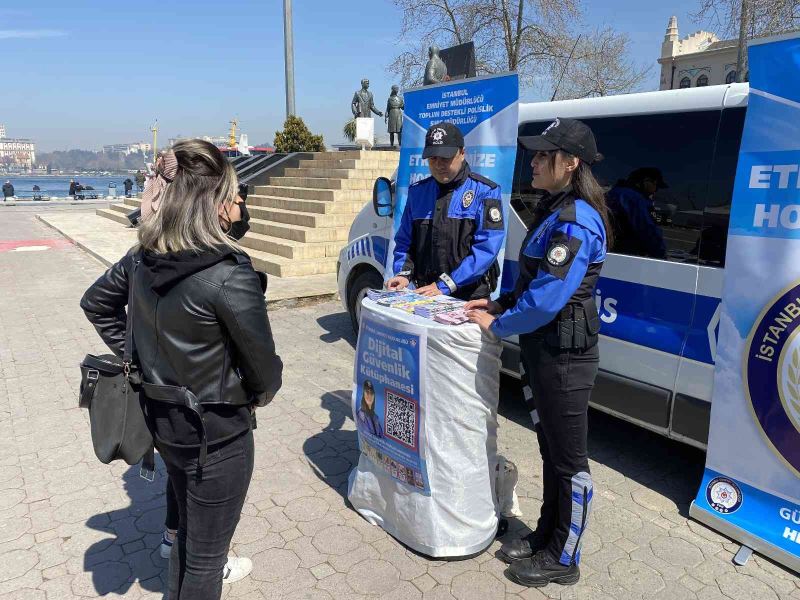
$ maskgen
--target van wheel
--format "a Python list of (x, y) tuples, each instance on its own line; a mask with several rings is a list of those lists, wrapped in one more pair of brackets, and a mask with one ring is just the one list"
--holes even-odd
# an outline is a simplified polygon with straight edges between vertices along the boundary
[(383, 278), (377, 271), (370, 269), (354, 278), (350, 284), (347, 291), (348, 307), (352, 325), (356, 333), (358, 333), (359, 327), (361, 308), (361, 302), (366, 295), (368, 289), (381, 289), (383, 286)]

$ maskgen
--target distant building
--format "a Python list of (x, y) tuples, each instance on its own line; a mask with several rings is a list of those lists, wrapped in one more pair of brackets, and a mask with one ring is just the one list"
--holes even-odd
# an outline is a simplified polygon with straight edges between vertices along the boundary
[(10, 138), (6, 137), (6, 130), (4, 125), (0, 125), (0, 166), (7, 167), (11, 169), (27, 170), (31, 170), (35, 162), (35, 145), (33, 141), (29, 139), (19, 138)]
[(139, 152), (146, 153), (150, 151), (152, 147), (151, 144), (143, 142), (136, 143), (103, 145), (103, 153), (115, 153), (127, 155)]
[(738, 40), (719, 40), (714, 33), (698, 31), (679, 40), (677, 18), (673, 15), (669, 21), (658, 62), (661, 66), (660, 90), (717, 85), (735, 82), (738, 50)]

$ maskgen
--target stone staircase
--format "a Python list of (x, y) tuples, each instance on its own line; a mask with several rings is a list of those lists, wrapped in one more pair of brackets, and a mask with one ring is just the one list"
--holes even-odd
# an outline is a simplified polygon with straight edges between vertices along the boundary
[[(371, 202), (374, 179), (381, 176), (390, 178), (398, 164), (399, 153), (387, 151), (343, 151), (315, 153), (312, 159), (299, 161), (297, 167), (285, 169), (281, 176), (272, 176), (265, 185), (256, 187), (247, 200), (251, 229), (241, 242), (253, 260), (255, 268), (274, 276), (287, 277), (335, 273), (339, 252), (346, 242), (351, 224), (364, 205)], [(98, 214), (128, 225), (126, 214), (138, 206), (141, 200), (126, 197), (123, 204), (116, 204), (107, 209), (97, 209)]]

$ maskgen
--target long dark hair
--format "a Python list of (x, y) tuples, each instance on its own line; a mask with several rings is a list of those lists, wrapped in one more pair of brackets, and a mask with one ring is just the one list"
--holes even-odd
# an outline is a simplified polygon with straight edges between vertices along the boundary
[[(597, 211), (602, 218), (606, 234), (607, 251), (612, 248), (614, 241), (613, 227), (611, 225), (604, 191), (594, 176), (590, 165), (579, 159), (579, 165), (572, 175), (571, 183), (574, 196), (585, 201)], [(566, 158), (576, 158), (567, 152), (560, 150), (550, 154), (549, 159), (550, 172), (554, 172), (557, 153)]]
[[(373, 384), (370, 380), (365, 380), (362, 388), (363, 392), (362, 395), (361, 410), (365, 412), (366, 414), (371, 415), (375, 415), (375, 392)], [(365, 398), (368, 391), (372, 394), (372, 402), (371, 406), (365, 402)]]

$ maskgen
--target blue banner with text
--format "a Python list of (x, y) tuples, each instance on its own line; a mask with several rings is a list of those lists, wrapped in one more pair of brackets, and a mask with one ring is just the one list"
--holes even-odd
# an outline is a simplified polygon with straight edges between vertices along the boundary
[[(422, 159), (426, 131), (432, 125), (443, 122), (450, 122), (458, 126), (464, 136), (466, 159), (473, 171), (496, 182), (501, 188), (504, 214), (510, 214), (510, 197), (517, 146), (519, 82), (517, 74), (504, 74), (456, 81), (409, 90), (404, 94), (405, 106), (402, 143), (396, 185), (396, 197), (394, 209), (394, 232), (398, 229), (406, 203), (409, 185), (430, 176), (427, 160)], [(391, 275), (391, 258), (387, 262), (387, 274)], [(500, 250), (499, 263), (503, 264), (504, 250)], [(387, 256), (392, 256), (393, 243)]]
[(705, 475), (689, 514), (796, 571), (800, 571), (800, 183), (800, 36), (750, 42), (750, 93), (738, 164), (730, 220), (723, 293), (720, 314), (713, 397)]

